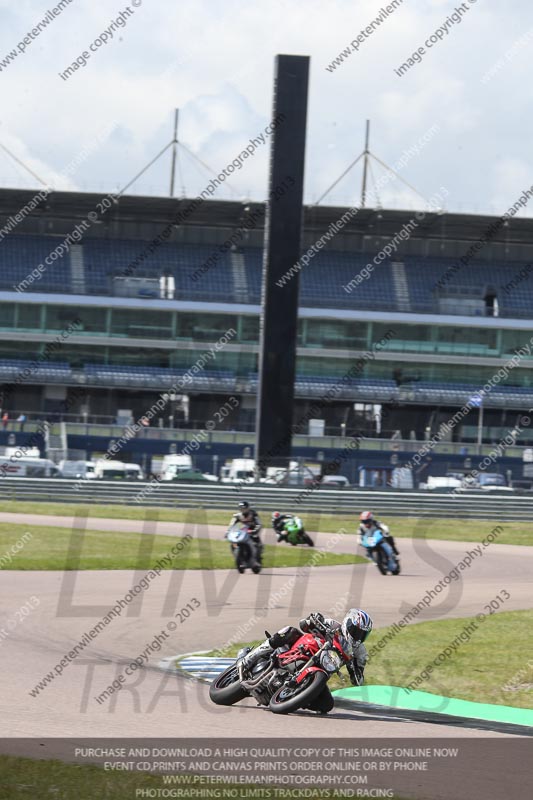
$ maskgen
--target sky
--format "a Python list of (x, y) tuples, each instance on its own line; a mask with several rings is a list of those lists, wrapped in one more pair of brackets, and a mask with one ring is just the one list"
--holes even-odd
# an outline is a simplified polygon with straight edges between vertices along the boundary
[[(365, 120), (371, 120), (370, 151), (389, 166), (400, 165), (399, 174), (417, 193), (398, 179), (383, 179), (387, 172), (372, 160), (370, 205), (401, 209), (422, 208), (432, 196), (448, 211), (503, 214), (533, 182), (531, 53), (533, 46), (533, 5), (524, 0), (507, 4), (493, 0), (395, 0), (396, 8), (384, 0), (129, 0), (72, 0), (34, 36), (26, 38), (55, 6), (53, 0), (0, 0), (0, 143), (53, 189), (105, 192), (121, 191), (171, 140), (175, 107), (180, 109), (179, 141), (217, 174), (266, 128), (271, 116), (275, 54), (307, 55), (311, 57), (304, 202), (315, 203), (363, 149)], [(217, 199), (265, 200), (270, 143), (266, 140), (216, 192)], [(197, 160), (180, 147), (175, 195), (197, 196), (212, 177)], [(168, 151), (128, 190), (131, 194), (169, 196), (170, 155)], [(354, 205), (360, 200), (362, 170), (360, 163), (320, 202), (324, 205)], [(0, 148), (0, 187), (39, 188), (41, 183)], [(78, 59), (86, 62), (65, 79), (60, 76)], [(327, 69), (343, 50), (351, 52), (334, 68)], [(533, 198), (521, 214), (533, 217)], [(379, 17), (370, 35), (359, 35)]]

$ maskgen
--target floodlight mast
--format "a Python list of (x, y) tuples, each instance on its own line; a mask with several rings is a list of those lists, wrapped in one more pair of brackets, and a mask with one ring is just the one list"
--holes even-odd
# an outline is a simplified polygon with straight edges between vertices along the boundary
[(174, 129), (174, 133), (172, 143), (173, 147), (172, 156), (171, 172), (170, 187), (170, 197), (173, 198), (175, 190), (175, 179), (176, 161), (178, 141), (178, 129), (179, 113), (179, 109), (175, 109)]
[(367, 173), (368, 169), (369, 155), (369, 136), (370, 122), (367, 118), (366, 122), (365, 145), (363, 153), (364, 158), (363, 167), (362, 189), (361, 192), (361, 208), (365, 208), (366, 200)]

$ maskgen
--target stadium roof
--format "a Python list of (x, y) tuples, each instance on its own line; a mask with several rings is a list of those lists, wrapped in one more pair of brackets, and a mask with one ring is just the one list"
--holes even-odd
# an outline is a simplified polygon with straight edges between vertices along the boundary
[[(119, 222), (159, 224), (163, 226), (176, 220), (178, 214), (189, 206), (194, 198), (145, 197), (134, 195), (124, 195), (102, 217), (103, 222)], [(35, 231), (35, 222), (47, 220), (53, 233), (53, 221), (84, 219), (90, 211), (95, 211), (106, 195), (98, 193), (52, 192), (15, 227), (18, 233)], [(482, 237), (499, 218), (494, 216), (438, 212), (427, 212), (422, 220), (417, 218), (418, 226), (414, 236), (472, 241)], [(412, 210), (394, 210), (367, 208), (358, 211), (343, 227), (343, 233), (385, 237), (391, 237), (419, 212)], [(265, 204), (245, 201), (206, 200), (187, 218), (186, 226), (237, 228), (252, 209), (263, 208)], [(490, 241), (521, 244), (533, 244), (533, 218), (514, 217), (498, 229)], [(304, 208), (304, 226), (306, 230), (324, 231), (346, 213), (348, 207), (310, 205)], [(39, 190), (0, 189), (0, 229), (9, 217), (21, 212), (37, 195)]]

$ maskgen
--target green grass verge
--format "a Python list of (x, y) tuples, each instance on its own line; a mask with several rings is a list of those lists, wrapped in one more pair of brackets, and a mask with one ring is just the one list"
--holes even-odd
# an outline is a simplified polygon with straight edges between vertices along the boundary
[[(137, 789), (173, 789), (164, 784), (161, 777), (138, 772), (114, 771), (105, 771), (101, 767), (67, 764), (53, 760), (49, 761), (0, 755), (0, 800), (82, 800), (134, 800), (137, 796)], [(232, 798), (250, 798), (250, 790), (253, 786), (231, 784)], [(273, 786), (263, 787), (263, 797), (279, 798), (286, 795), (288, 787), (284, 788), (285, 795), (279, 795)], [(327, 797), (332, 798), (333, 790), (323, 795), (318, 788), (312, 793), (312, 800), (323, 800)], [(221, 789), (221, 784), (202, 783), (195, 786), (208, 790)], [(392, 800), (403, 800), (399, 796), (394, 795)]]
[[(32, 535), (20, 550), (12, 555), (12, 560), (3, 568), (19, 570), (128, 569), (150, 569), (157, 561), (165, 556), (181, 537), (154, 536), (151, 550), (147, 551), (151, 538), (143, 534), (85, 530), (81, 532), (59, 527), (0, 523), (0, 554), (11, 552), (10, 548), (26, 534)], [(192, 538), (164, 569), (232, 569), (234, 565), (227, 542)], [(267, 545), (264, 550), (264, 566), (268, 568), (294, 567), (310, 565), (324, 566), (359, 563), (366, 563), (367, 559), (352, 555), (321, 552), (310, 548)]]
[[(416, 687), (422, 691), (477, 702), (533, 709), (533, 639), (526, 634), (533, 628), (533, 610), (496, 613), (486, 617), (468, 641), (461, 644), (452, 656), (435, 668), (427, 680)], [(365, 683), (405, 687), (419, 675), (464, 629), (475, 618), (420, 622), (408, 625), (371, 658), (365, 671)], [(374, 630), (367, 642), (369, 650), (389, 633), (394, 634), (391, 627)], [(332, 690), (350, 686), (349, 680), (343, 681), (336, 675), (328, 683)], [(223, 652), (226, 657), (235, 656), (244, 643), (232, 646)], [(210, 655), (218, 655), (215, 650)]]
[[(90, 505), (62, 503), (3, 501), (0, 505), (0, 512), (71, 516), (75, 513), (86, 514), (88, 518), (132, 519), (137, 520), (156, 520), (181, 523), (185, 522), (202, 524), (227, 525), (235, 508), (221, 509), (160, 508), (117, 505)], [(406, 538), (423, 538), (472, 542), (479, 542), (491, 532), (498, 523), (491, 520), (464, 520), (452, 518), (433, 519), (422, 517), (383, 517), (383, 521), (389, 524), (393, 535)], [(348, 533), (355, 533), (358, 526), (356, 514), (304, 514), (306, 530), (333, 533), (345, 528)], [(533, 545), (533, 526), (527, 522), (504, 522), (494, 544)], [(262, 512), (264, 525), (269, 528), (270, 512)], [(376, 506), (375, 513), (380, 512)]]

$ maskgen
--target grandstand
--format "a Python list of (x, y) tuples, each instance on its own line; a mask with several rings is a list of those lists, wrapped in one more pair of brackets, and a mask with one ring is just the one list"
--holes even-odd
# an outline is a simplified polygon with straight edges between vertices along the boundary
[[(124, 197), (86, 228), (83, 236), (61, 248), (70, 232), (88, 219), (102, 198), (90, 194), (54, 193), (12, 228), (17, 214), (32, 198), (32, 192), (5, 190), (0, 192), (0, 379), (4, 384), (3, 408), (13, 415), (22, 411), (33, 418), (57, 413), (75, 388), (77, 400), (69, 405), (68, 421), (95, 419), (112, 421), (120, 409), (130, 409), (135, 419), (167, 389), (181, 379), (194, 362), (231, 328), (236, 335), (187, 386), (188, 419), (202, 425), (231, 393), (241, 397), (240, 407), (221, 428), (247, 430), (253, 427), (257, 374), (264, 207), (258, 203), (206, 201), (183, 223), (181, 212), (191, 201), (160, 198)], [(398, 430), (402, 439), (423, 439), (472, 397), (529, 339), (533, 289), (528, 258), (533, 241), (532, 221), (516, 218), (503, 225), (465, 266), (460, 261), (473, 242), (482, 241), (493, 218), (432, 212), (421, 216), (411, 237), (401, 242), (393, 257), (373, 264), (374, 257), (415, 214), (362, 208), (320, 253), (301, 271), (295, 421), (332, 386), (340, 387), (323, 412), (327, 432), (344, 433), (357, 429), (386, 439)], [(494, 441), (494, 432), (513, 424), (518, 414), (533, 406), (532, 356), (528, 353), (485, 398), (484, 441)], [(347, 209), (315, 206), (305, 208), (304, 245), (307, 249)], [(472, 441), (475, 411), (449, 435), (456, 442)], [(77, 317), (80, 325), (48, 357), (46, 349)], [(179, 416), (169, 405), (153, 424), (167, 427), (178, 424)], [(379, 432), (370, 412), (379, 405), (386, 413), (386, 427)], [(345, 287), (371, 263), (371, 273), (349, 292)], [(361, 366), (356, 375), (338, 385), (359, 358)], [(237, 244), (230, 245), (229, 238), (240, 230)]]

